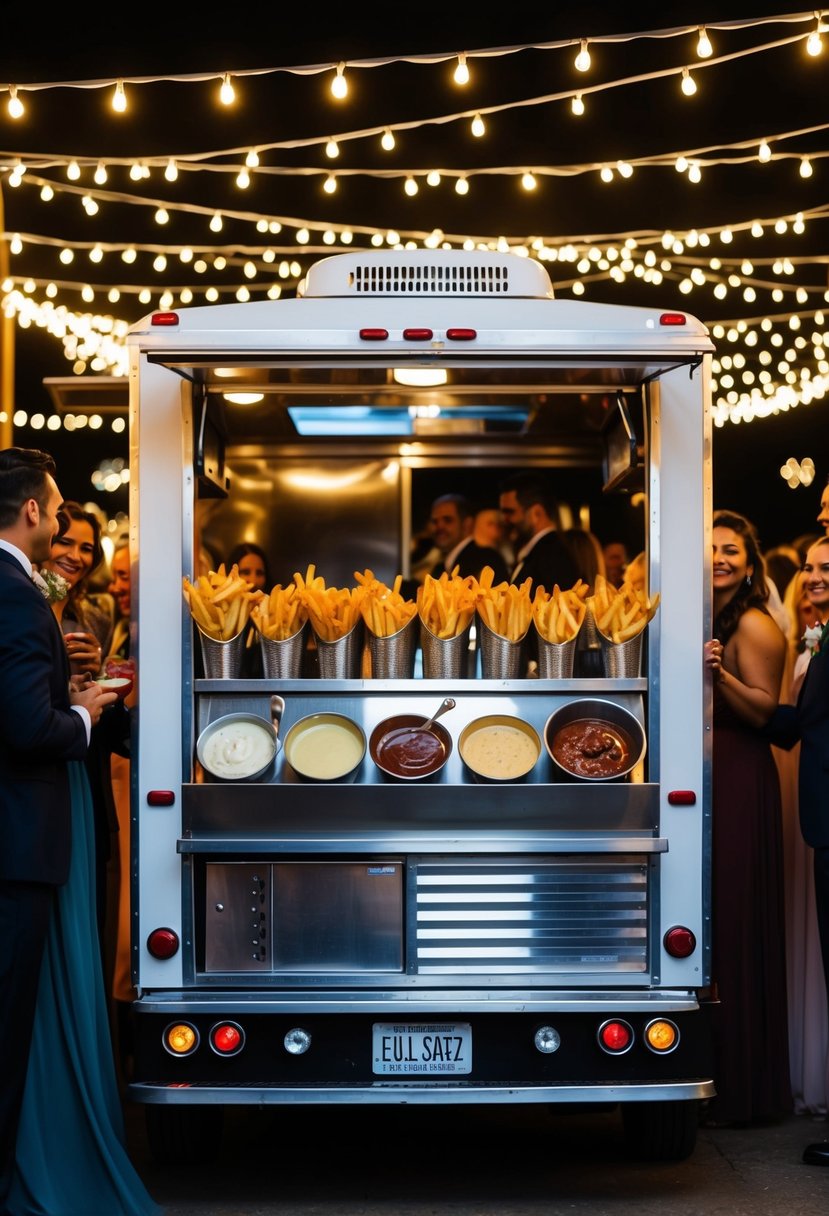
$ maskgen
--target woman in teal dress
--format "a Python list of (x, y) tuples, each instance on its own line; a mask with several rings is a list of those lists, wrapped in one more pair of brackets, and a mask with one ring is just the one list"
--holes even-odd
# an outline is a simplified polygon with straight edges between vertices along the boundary
[(68, 882), (58, 889), (42, 967), (34, 1030), (16, 1152), (15, 1170), (7, 1210), (9, 1216), (155, 1216), (161, 1212), (146, 1190), (126, 1153), (123, 1117), (115, 1071), (101, 966), (94, 899), (94, 842), (92, 806), (85, 767), (79, 760), (69, 764), (72, 801), (72, 857)]

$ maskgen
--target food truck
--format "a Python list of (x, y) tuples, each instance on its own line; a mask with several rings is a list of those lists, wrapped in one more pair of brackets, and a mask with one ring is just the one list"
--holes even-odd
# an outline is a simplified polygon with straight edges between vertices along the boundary
[[(702, 644), (710, 629), (711, 341), (705, 325), (683, 311), (556, 298), (545, 266), (531, 258), (485, 251), (394, 251), (339, 253), (312, 266), (297, 298), (193, 307), (148, 315), (130, 330), (130, 538), (133, 568), (132, 651), (138, 665), (132, 767), (131, 900), (136, 1057), (128, 1097), (145, 1105), (153, 1149), (178, 1156), (218, 1134), (224, 1108), (236, 1105), (537, 1103), (559, 1108), (618, 1107), (631, 1151), (653, 1159), (683, 1159), (693, 1150), (700, 1101), (713, 1095), (710, 1055), (710, 691), (704, 679)], [(216, 574), (238, 541), (254, 540), (268, 553), (272, 588), (357, 588), (357, 575), (400, 589), (412, 575), (414, 540), (437, 493), (459, 489), (493, 506), (503, 477), (528, 469), (553, 486), (563, 528), (575, 523), (615, 539), (626, 520), (645, 559), (650, 616), (633, 649), (606, 637), (587, 614), (592, 634), (564, 663), (555, 648), (515, 665), (516, 642), (499, 638), (475, 612), (456, 652), (415, 616), (407, 634), (381, 643), (363, 623), (331, 645), (306, 621), (300, 646), (265, 645), (263, 674), (242, 677), (239, 642), (205, 635), (182, 591)], [(630, 728), (631, 764), (621, 775), (573, 776), (553, 759), (555, 725), (586, 718)], [(443, 741), (442, 765), (425, 775), (388, 771), (373, 744), (378, 727), (401, 717), (423, 722), (450, 702), (432, 729)], [(480, 722), (510, 725), (534, 747), (528, 766), (505, 776), (476, 773), (463, 740)], [(217, 771), (209, 741), (223, 725), (241, 723), (267, 738), (256, 772)], [(310, 727), (343, 726), (356, 750), (344, 771), (299, 759), (316, 749)], [(316, 752), (330, 761), (336, 741), (318, 730)]]

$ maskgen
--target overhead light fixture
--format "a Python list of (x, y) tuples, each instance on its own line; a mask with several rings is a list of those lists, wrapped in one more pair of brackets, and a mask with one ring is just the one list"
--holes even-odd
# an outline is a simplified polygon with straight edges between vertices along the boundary
[(227, 392), (222, 394), (225, 400), (234, 404), (243, 405), (250, 405), (258, 403), (264, 399), (264, 393), (256, 392)]
[(402, 385), (418, 387), (432, 387), (447, 384), (447, 371), (439, 368), (394, 368), (393, 377), (396, 382)]

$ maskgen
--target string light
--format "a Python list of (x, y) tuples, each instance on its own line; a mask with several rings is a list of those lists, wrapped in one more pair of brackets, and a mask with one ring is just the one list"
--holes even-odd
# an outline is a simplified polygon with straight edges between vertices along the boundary
[(7, 104), (7, 109), (11, 118), (17, 120), (23, 116), (25, 109), (23, 103), (18, 94), (18, 88), (14, 85), (9, 85), (9, 100)]
[(469, 188), (469, 183), (466, 176), (461, 175), (456, 181), (455, 186), (455, 190), (458, 195), (464, 195), (468, 194)]
[(75, 181), (79, 179), (81, 175), (81, 171), (77, 161), (73, 160), (67, 165), (66, 172), (67, 178), (71, 181)]
[(380, 142), (381, 146), (384, 151), (391, 151), (394, 149), (396, 141), (393, 132), (388, 126), (382, 134)]
[(697, 92), (697, 86), (687, 67), (682, 68), (681, 89), (684, 95), (691, 96)]
[(345, 63), (341, 62), (337, 66), (335, 75), (331, 83), (330, 90), (333, 97), (338, 100), (342, 100), (348, 95), (348, 84), (344, 74), (345, 68)]
[(571, 100), (571, 110), (574, 115), (581, 116), (585, 114), (585, 104), (581, 93), (577, 93)]
[(697, 45), (697, 54), (699, 58), (709, 58), (713, 52), (713, 48), (709, 37), (706, 30), (705, 26), (700, 26), (698, 31), (699, 35)]
[(123, 80), (119, 79), (116, 84), (111, 103), (113, 110), (118, 113), (122, 113), (126, 111), (127, 107), (127, 100)]
[(250, 149), (247, 154), (245, 161), (246, 168), (253, 169), (258, 167), (260, 163), (260, 159), (258, 153), (255, 149)]
[(235, 90), (229, 73), (225, 73), (222, 78), (219, 94), (220, 103), (226, 106), (232, 105), (235, 102), (236, 96)]
[(485, 134), (486, 128), (480, 113), (476, 113), (471, 124), (471, 134), (477, 138), (481, 137)]
[(815, 57), (821, 54), (823, 49), (821, 34), (822, 30), (821, 19), (821, 14), (817, 13), (815, 15), (817, 23), (816, 28), (810, 34), (807, 40), (806, 47), (807, 52), (810, 56)]
[(466, 59), (466, 55), (462, 53), (457, 56), (457, 65), (453, 74), (454, 83), (459, 86), (466, 86), (469, 82), (470, 74)]
[(771, 160), (772, 152), (767, 140), (763, 140), (760, 145), (758, 151), (758, 160), (762, 163), (766, 163)]
[(170, 158), (167, 163), (164, 173), (165, 178), (169, 183), (178, 179), (178, 169), (174, 159)]
[(439, 186), (441, 182), (441, 174), (436, 170), (430, 170), (426, 177), (426, 181), (427, 185), (433, 188)]
[(414, 177), (408, 176), (405, 181), (404, 186), (404, 190), (407, 195), (411, 197), (415, 196), (418, 192), (418, 185)]
[(537, 187), (537, 180), (533, 173), (528, 171), (523, 174), (521, 181), (523, 188), (528, 191), (534, 191)]
[(236, 178), (236, 186), (240, 189), (247, 189), (250, 184), (250, 176), (245, 167), (238, 174)]
[(337, 180), (335, 174), (329, 174), (326, 179), (323, 185), (323, 188), (326, 193), (331, 194), (335, 193), (337, 189)]
[(583, 73), (589, 71), (591, 64), (591, 57), (589, 52), (587, 40), (580, 40), (580, 49), (574, 60), (574, 66), (576, 70)]
[(325, 153), (329, 159), (335, 159), (339, 157), (339, 146), (336, 140), (332, 136), (327, 142), (325, 148)]
[(211, 219), (209, 223), (210, 230), (214, 232), (218, 232), (222, 230), (223, 226), (223, 221), (221, 213), (216, 212)]
[(804, 156), (801, 160), (800, 164), (799, 173), (802, 178), (810, 178), (813, 174), (813, 168), (811, 162), (808, 157)]

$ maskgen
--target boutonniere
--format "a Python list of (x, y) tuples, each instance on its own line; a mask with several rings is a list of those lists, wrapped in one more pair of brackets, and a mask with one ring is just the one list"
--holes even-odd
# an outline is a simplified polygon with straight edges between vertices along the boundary
[(802, 638), (805, 648), (809, 651), (810, 655), (814, 655), (819, 652), (823, 629), (822, 624), (816, 624), (806, 628)]
[(70, 583), (59, 574), (50, 570), (40, 572), (39, 579), (35, 582), (49, 603), (60, 601), (66, 597), (70, 589)]

